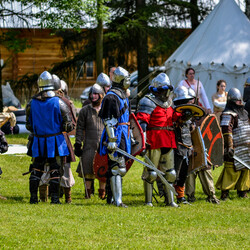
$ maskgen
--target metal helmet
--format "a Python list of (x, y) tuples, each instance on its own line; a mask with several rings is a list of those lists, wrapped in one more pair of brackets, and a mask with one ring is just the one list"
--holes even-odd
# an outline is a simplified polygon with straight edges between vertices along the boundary
[(228, 92), (227, 99), (227, 103), (236, 103), (236, 101), (242, 101), (242, 96), (240, 90), (236, 88), (231, 88)]
[(54, 85), (54, 90), (57, 90), (61, 88), (60, 78), (56, 75), (54, 74), (52, 74), (52, 77)]
[(54, 90), (54, 85), (53, 80), (51, 75), (48, 71), (44, 71), (39, 77), (37, 83), (38, 83), (39, 91), (52, 90)]
[(174, 101), (185, 100), (190, 100), (196, 97), (195, 92), (192, 88), (188, 88), (184, 86), (178, 86), (174, 91), (175, 95), (175, 99), (172, 101), (176, 102)]
[(151, 85), (152, 86), (157, 88), (159, 87), (163, 87), (165, 85), (170, 85), (168, 86), (172, 85), (170, 83), (169, 76), (168, 78), (167, 74), (163, 73), (158, 74), (155, 78), (153, 78)]
[(68, 87), (67, 83), (63, 80), (60, 80), (61, 88), (61, 89), (67, 97), (68, 94)]
[(117, 67), (113, 73), (112, 81), (113, 83), (118, 85), (118, 86), (123, 88), (124, 89), (130, 88), (129, 87), (131, 83), (130, 80), (130, 75), (128, 71), (123, 68), (119, 66), (120, 67)]
[(98, 84), (96, 82), (91, 88), (89, 92), (91, 95), (91, 93), (100, 94), (103, 96), (105, 95), (103, 88)]
[(102, 73), (98, 75), (96, 82), (98, 84), (102, 87), (109, 86), (111, 86), (111, 82), (109, 76), (104, 73)]
[(246, 102), (249, 100), (250, 100), (250, 78), (249, 76), (246, 80), (244, 87), (243, 97), (243, 101)]

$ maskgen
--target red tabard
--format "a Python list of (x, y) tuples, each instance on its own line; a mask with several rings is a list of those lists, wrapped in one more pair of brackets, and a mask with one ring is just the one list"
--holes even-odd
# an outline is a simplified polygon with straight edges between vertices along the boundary
[[(159, 106), (157, 106), (151, 114), (149, 114), (141, 112), (137, 113), (137, 119), (140, 120), (144, 121), (148, 124), (147, 131), (147, 141), (150, 145), (150, 149), (156, 149), (165, 147), (166, 148), (176, 148), (175, 134), (174, 131), (173, 131), (166, 129), (158, 129), (160, 130), (154, 129), (157, 127), (173, 127), (173, 122), (177, 121), (181, 115), (181, 113), (178, 113), (174, 111), (172, 107), (170, 107), (166, 109)], [(153, 130), (150, 130), (150, 128), (154, 128)]]

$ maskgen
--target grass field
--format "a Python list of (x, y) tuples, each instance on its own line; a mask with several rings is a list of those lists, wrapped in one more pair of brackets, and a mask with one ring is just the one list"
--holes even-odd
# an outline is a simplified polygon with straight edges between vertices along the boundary
[[(28, 175), (21, 175), (28, 170), (31, 158), (24, 155), (0, 155), (0, 165), (3, 171), (0, 181), (0, 195), (7, 197), (7, 200), (0, 200), (0, 249), (7, 249), (96, 249), (230, 249), (250, 249), (249, 221), (250, 209), (250, 199), (243, 199), (237, 198), (236, 191), (231, 191), (231, 200), (223, 202), (219, 205), (210, 204), (205, 201), (206, 197), (201, 190), (201, 185), (197, 179), (196, 201), (192, 206), (183, 205), (177, 209), (164, 206), (163, 199), (156, 197), (159, 203), (154, 202), (154, 207), (144, 207), (143, 185), (141, 179), (142, 166), (134, 164), (123, 180), (123, 201), (130, 207), (126, 208), (118, 208), (107, 204), (98, 198), (97, 191), (98, 187), (96, 182), (96, 195), (90, 200), (83, 199), (83, 186), (82, 179), (78, 178), (75, 173), (77, 162), (72, 164), (72, 169), (76, 182), (72, 190), (73, 200), (72, 204), (52, 205), (48, 203), (40, 203), (36, 205), (29, 205)], [(19, 143), (25, 144), (27, 140), (27, 134), (17, 136), (7, 136), (8, 144)], [(215, 182), (222, 168), (217, 168), (213, 173)], [(221, 194), (217, 192), (217, 197)]]

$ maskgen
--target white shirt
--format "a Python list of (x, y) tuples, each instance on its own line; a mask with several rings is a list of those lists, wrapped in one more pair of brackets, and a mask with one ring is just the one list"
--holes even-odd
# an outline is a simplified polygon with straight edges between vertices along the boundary
[[(207, 96), (204, 89), (203, 85), (201, 81), (199, 81), (199, 84), (198, 97), (201, 102), (206, 109), (211, 109)], [(191, 87), (195, 92), (196, 94), (197, 92), (197, 85), (198, 81), (196, 80), (195, 79), (195, 84), (191, 84), (186, 82), (188, 80), (182, 80), (179, 84), (178, 86), (184, 86), (188, 88)]]

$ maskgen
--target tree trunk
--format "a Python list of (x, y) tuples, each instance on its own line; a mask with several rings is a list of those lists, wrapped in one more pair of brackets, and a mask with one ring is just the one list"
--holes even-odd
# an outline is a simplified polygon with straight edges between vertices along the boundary
[[(97, 75), (98, 75), (103, 72), (103, 22), (101, 18), (100, 19), (100, 15), (98, 18), (97, 16), (98, 21), (98, 25), (96, 31), (96, 67)], [(98, 0), (97, 1), (97, 8), (101, 7), (100, 6), (100, 4)]]
[[(138, 33), (137, 46), (137, 57), (138, 77), (138, 82), (144, 78), (148, 76), (149, 72), (148, 67), (148, 53), (147, 34), (147, 22), (145, 21), (140, 20), (140, 22), (143, 28), (140, 29)], [(145, 1), (146, 0), (136, 0), (136, 12), (140, 14), (141, 9), (146, 6)], [(143, 88), (147, 85), (148, 85), (149, 80), (147, 78), (142, 84), (138, 85), (138, 93), (143, 90)]]
[(199, 24), (198, 18), (199, 12), (198, 6), (197, 4), (197, 0), (190, 0), (191, 6), (190, 11), (190, 15), (192, 30), (194, 30)]
[(246, 5), (246, 9), (245, 13), (249, 20), (250, 20), (250, 0), (245, 0)]

